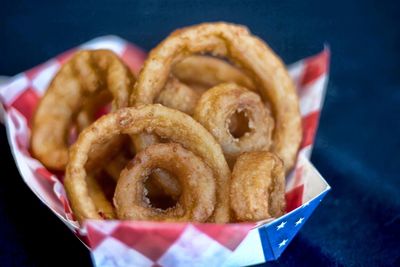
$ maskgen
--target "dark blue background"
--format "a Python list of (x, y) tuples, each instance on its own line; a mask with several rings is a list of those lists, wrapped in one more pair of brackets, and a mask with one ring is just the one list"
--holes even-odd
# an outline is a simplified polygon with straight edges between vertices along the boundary
[[(48, 1), (40, 5), (35, 0), (5, 2), (0, 9), (0, 75), (12, 75), (30, 68), (63, 51), (97, 36), (113, 33), (134, 42), (146, 49), (151, 49), (171, 31), (181, 26), (207, 21), (224, 20), (244, 24), (269, 43), (287, 64), (321, 51), (324, 43), (329, 43), (332, 51), (332, 57), (330, 81), (312, 160), (333, 189), (277, 263), (283, 266), (321, 266), (325, 265), (366, 266), (400, 266), (400, 159), (399, 155), (400, 143), (400, 9), (397, 1), (333, 1), (329, 3), (320, 0), (314, 1), (186, 1), (163, 2), (155, 1), (66, 1), (61, 5)], [(89, 253), (59, 220), (48, 211), (24, 184), (19, 176), (7, 144), (4, 128), (0, 127), (2, 177), (0, 187), (0, 266), (71, 266), (90, 264)]]

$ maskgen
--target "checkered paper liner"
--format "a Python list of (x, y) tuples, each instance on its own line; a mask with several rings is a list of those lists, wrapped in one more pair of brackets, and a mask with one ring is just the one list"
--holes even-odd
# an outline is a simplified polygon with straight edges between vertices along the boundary
[(0, 99), (4, 109), (3, 119), (12, 153), (19, 171), (24, 181), (43, 203), (49, 207), (76, 235), (91, 250), (94, 266), (184, 266), (189, 265), (228, 266), (249, 265), (277, 259), (329, 190), (329, 186), (309, 161), (327, 84), (330, 53), (328, 47), (316, 55), (293, 64), (288, 67), (290, 74), (295, 82), (300, 99), (303, 130), (303, 138), (296, 167), (287, 179), (286, 193), (287, 213), (279, 218), (253, 224), (218, 224), (172, 223), (124, 221), (87, 221), (81, 228), (73, 218), (62, 182), (62, 175), (50, 172), (38, 161), (31, 157), (29, 150), (30, 122), (35, 108), (49, 83), (60, 67), (78, 49), (110, 49), (117, 53), (134, 72), (138, 72), (146, 56), (142, 50), (122, 39), (114, 36), (107, 36), (97, 38), (62, 54), (36, 67), (15, 76), (0, 88)]

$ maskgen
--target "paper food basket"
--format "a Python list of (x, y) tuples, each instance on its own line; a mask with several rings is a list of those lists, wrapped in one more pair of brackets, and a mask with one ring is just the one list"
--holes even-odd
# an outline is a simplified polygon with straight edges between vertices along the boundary
[(38, 161), (31, 157), (29, 152), (30, 120), (37, 104), (52, 78), (63, 63), (78, 49), (110, 49), (119, 55), (134, 72), (138, 72), (146, 55), (141, 49), (116, 36), (105, 36), (93, 40), (58, 56), (36, 67), (15, 76), (0, 87), (0, 98), (4, 109), (3, 119), (7, 132), (9, 144), (17, 166), (24, 181), (36, 195), (89, 249), (95, 266), (222, 266), (239, 266), (256, 264), (277, 259), (313, 212), (330, 188), (309, 160), (314, 140), (327, 83), (329, 63), (329, 49), (325, 48), (321, 53), (288, 66), (290, 74), (295, 82), (300, 99), (303, 130), (303, 138), (297, 164), (293, 172), (288, 177), (286, 190), (287, 212), (284, 216), (273, 220), (251, 224), (222, 224), (172, 223), (122, 221), (88, 221), (80, 228), (73, 218), (63, 186), (61, 176), (51, 173)]

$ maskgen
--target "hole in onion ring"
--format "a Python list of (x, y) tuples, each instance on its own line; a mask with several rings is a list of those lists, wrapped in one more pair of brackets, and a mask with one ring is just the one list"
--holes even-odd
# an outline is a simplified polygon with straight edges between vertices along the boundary
[[(178, 198), (172, 196), (165, 191), (160, 184), (157, 183), (151, 174), (150, 174), (145, 183), (144, 183), (146, 195), (145, 194), (146, 201), (148, 201), (150, 206), (154, 208), (162, 210), (166, 210), (175, 206), (177, 203)], [(156, 170), (161, 170), (164, 172), (168, 173), (171, 178), (176, 179), (171, 173), (164, 169), (158, 168), (152, 171), (153, 174)]]
[(113, 202), (113, 198), (116, 186), (116, 181), (108, 174), (104, 171), (102, 171), (95, 177), (97, 182), (105, 196), (107, 200), (111, 203)]
[[(112, 146), (107, 147), (107, 142), (107, 140), (98, 140), (99, 147), (106, 148), (106, 151), (100, 152), (103, 156), (93, 159), (84, 166), (87, 173), (86, 182), (89, 196), (92, 198), (98, 214), (104, 219), (115, 219), (115, 208), (113, 202), (113, 198), (118, 180), (121, 172), (134, 154), (129, 144), (129, 137), (126, 135), (120, 135), (119, 138), (118, 142), (112, 143)], [(94, 154), (99, 151), (94, 150), (90, 150), (90, 154)]]
[(94, 173), (90, 173), (86, 178), (86, 182), (88, 186), (88, 192), (89, 196), (93, 199), (96, 210), (100, 217), (104, 219), (111, 219), (115, 218), (114, 206), (112, 199), (116, 188), (116, 184), (105, 172), (102, 171)]
[(79, 134), (83, 129), (87, 127), (94, 121), (98, 119), (102, 116), (110, 112), (111, 110), (111, 97), (108, 91), (106, 91), (97, 96), (98, 97), (93, 96), (83, 101), (82, 109), (76, 116), (73, 123), (70, 127), (68, 139), (68, 146), (72, 145), (76, 140)]
[(250, 127), (249, 126), (249, 119), (247, 114), (244, 110), (242, 111), (237, 111), (233, 114), (232, 115), (229, 121), (229, 126), (228, 124), (230, 134), (235, 138), (240, 138), (243, 136), (247, 133), (251, 131)]

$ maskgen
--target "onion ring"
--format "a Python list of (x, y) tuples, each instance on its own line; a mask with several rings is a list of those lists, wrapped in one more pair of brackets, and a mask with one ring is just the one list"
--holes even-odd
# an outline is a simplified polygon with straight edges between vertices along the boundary
[[(270, 116), (269, 112), (263, 104), (259, 95), (233, 83), (223, 83), (212, 88), (202, 95), (195, 109), (193, 117), (205, 127), (216, 139), (220, 144), (223, 149), (225, 157), (230, 165), (233, 165), (236, 159), (241, 153), (255, 151), (263, 150), (267, 151), (271, 144), (271, 138), (273, 127), (273, 120)], [(230, 118), (234, 115), (236, 111), (244, 111), (248, 118), (250, 131), (239, 138), (233, 137), (229, 130)]]
[(45, 94), (42, 98), (34, 115), (32, 126), (31, 145), (31, 149), (34, 156), (44, 164), (47, 168), (57, 170), (64, 170), (68, 160), (68, 142), (69, 130), (79, 112), (82, 108), (85, 99), (98, 94), (107, 89), (113, 97), (112, 108), (114, 110), (128, 105), (129, 96), (135, 80), (132, 74), (128, 68), (112, 51), (106, 50), (93, 50), (91, 51), (79, 51), (65, 64), (61, 68), (52, 81)]
[[(201, 94), (211, 87), (224, 82), (234, 82), (254, 90), (254, 85), (250, 79), (237, 68), (223, 60), (207, 56), (194, 55), (196, 56), (191, 56), (176, 64), (173, 68), (173, 75), (168, 80), (165, 86), (157, 98), (155, 102), (171, 108), (179, 110), (192, 116)], [(151, 175), (155, 178), (150, 181), (159, 185), (169, 195), (173, 197), (179, 196), (180, 192), (179, 184), (167, 174), (161, 171), (157, 171)], [(135, 147), (140, 151), (148, 146), (157, 142), (154, 136), (142, 134), (140, 138), (134, 138)], [(232, 121), (236, 118), (232, 116)], [(237, 127), (241, 127), (238, 123)]]
[[(207, 56), (194, 55), (187, 58), (175, 65), (172, 72), (175, 76), (171, 76), (161, 92), (158, 96), (155, 102), (171, 108), (179, 110), (192, 116), (195, 107), (201, 95), (209, 88), (222, 82), (226, 82), (231, 81), (255, 89), (252, 81), (238, 69), (227, 62), (223, 60)], [(179, 184), (167, 174), (161, 171), (157, 171), (151, 175), (155, 178), (150, 181), (159, 185), (169, 195), (173, 197), (179, 196), (180, 192)], [(140, 151), (151, 144), (158, 142), (150, 136), (144, 136), (142, 133), (142, 138), (134, 138), (135, 147)]]
[[(156, 169), (151, 173), (151, 178), (148, 182), (149, 186), (148, 190), (150, 195), (154, 198), (157, 197), (162, 197), (166, 195), (170, 196), (173, 199), (178, 199), (181, 193), (181, 188), (178, 181), (165, 172), (160, 169)], [(126, 153), (119, 153), (111, 159), (104, 168), (105, 172), (116, 182), (118, 181), (122, 170), (123, 170), (128, 163), (132, 157), (126, 155)]]
[(92, 148), (100, 140), (106, 141), (121, 134), (135, 135), (143, 131), (156, 134), (161, 137), (179, 143), (199, 157), (212, 169), (216, 184), (216, 207), (209, 221), (220, 223), (225, 223), (229, 221), (229, 197), (230, 171), (220, 146), (208, 131), (191, 117), (181, 112), (159, 105), (146, 105), (134, 108), (124, 108), (108, 114), (102, 117), (88, 127), (79, 135), (78, 140), (70, 147), (70, 158), (66, 170), (64, 183), (71, 207), (80, 223), (85, 219), (101, 219), (95, 208), (93, 201), (88, 194), (87, 184), (84, 178), (87, 176), (85, 166)]
[(241, 70), (224, 60), (210, 56), (198, 55), (193, 55), (182, 60), (174, 65), (171, 72), (177, 79), (191, 88), (201, 93), (208, 89), (221, 83), (232, 82), (247, 88), (255, 92), (255, 86), (251, 79), (244, 74)]
[(151, 51), (140, 73), (131, 96), (131, 105), (149, 104), (154, 102), (166, 83), (173, 65), (189, 55), (201, 53), (210, 53), (215, 56), (225, 57), (239, 66), (253, 81), (258, 91), (262, 96), (264, 101), (268, 101), (275, 121), (275, 129), (273, 135), (273, 145), (272, 150), (284, 161), (286, 170), (291, 169), (296, 159), (302, 135), (301, 120), (299, 109), (299, 104), (294, 85), (285, 67), (281, 61), (265, 43), (256, 37), (251, 35), (245, 27), (224, 23), (205, 23), (176, 31)]
[[(166, 144), (155, 144), (138, 153), (134, 159), (122, 172), (115, 191), (114, 202), (119, 219), (164, 221), (183, 222), (188, 221), (205, 222), (213, 212), (216, 200), (215, 195), (216, 184), (212, 172), (206, 164), (198, 157), (178, 144), (174, 143)], [(177, 178), (181, 184), (182, 190), (182, 194), (176, 205), (165, 210), (158, 209), (153, 207), (146, 196), (144, 182), (155, 168), (161, 168), (176, 174)]]
[(197, 102), (200, 97), (200, 93), (186, 85), (182, 83), (175, 78), (171, 76), (164, 88), (158, 96), (156, 100), (157, 103), (161, 103), (165, 106), (181, 111), (187, 114), (192, 115)]
[[(161, 170), (155, 170), (152, 174), (151, 182), (156, 184), (155, 187), (162, 188), (164, 192), (174, 198), (178, 197), (181, 193), (181, 189), (179, 183), (172, 177), (167, 173)], [(133, 136), (131, 138), (135, 147), (136, 151), (140, 151), (152, 144), (155, 144), (161, 141), (160, 140), (159, 137), (153, 134), (145, 133), (141, 133), (143, 134)]]
[(267, 219), (273, 217), (278, 217), (284, 214), (285, 210), (285, 176), (283, 163), (281, 159), (273, 153), (262, 151), (244, 153), (239, 156), (233, 169), (230, 193), (231, 208), (237, 221), (257, 221)]
[(253, 82), (241, 71), (224, 60), (207, 56), (194, 55), (196, 56), (191, 56), (178, 63), (173, 67), (172, 72), (173, 76), (169, 78), (165, 86), (158, 96), (155, 102), (171, 108), (177, 109), (190, 115), (192, 115), (197, 102), (201, 95), (208, 89), (221, 83), (228, 82), (233, 82), (255, 91)]

